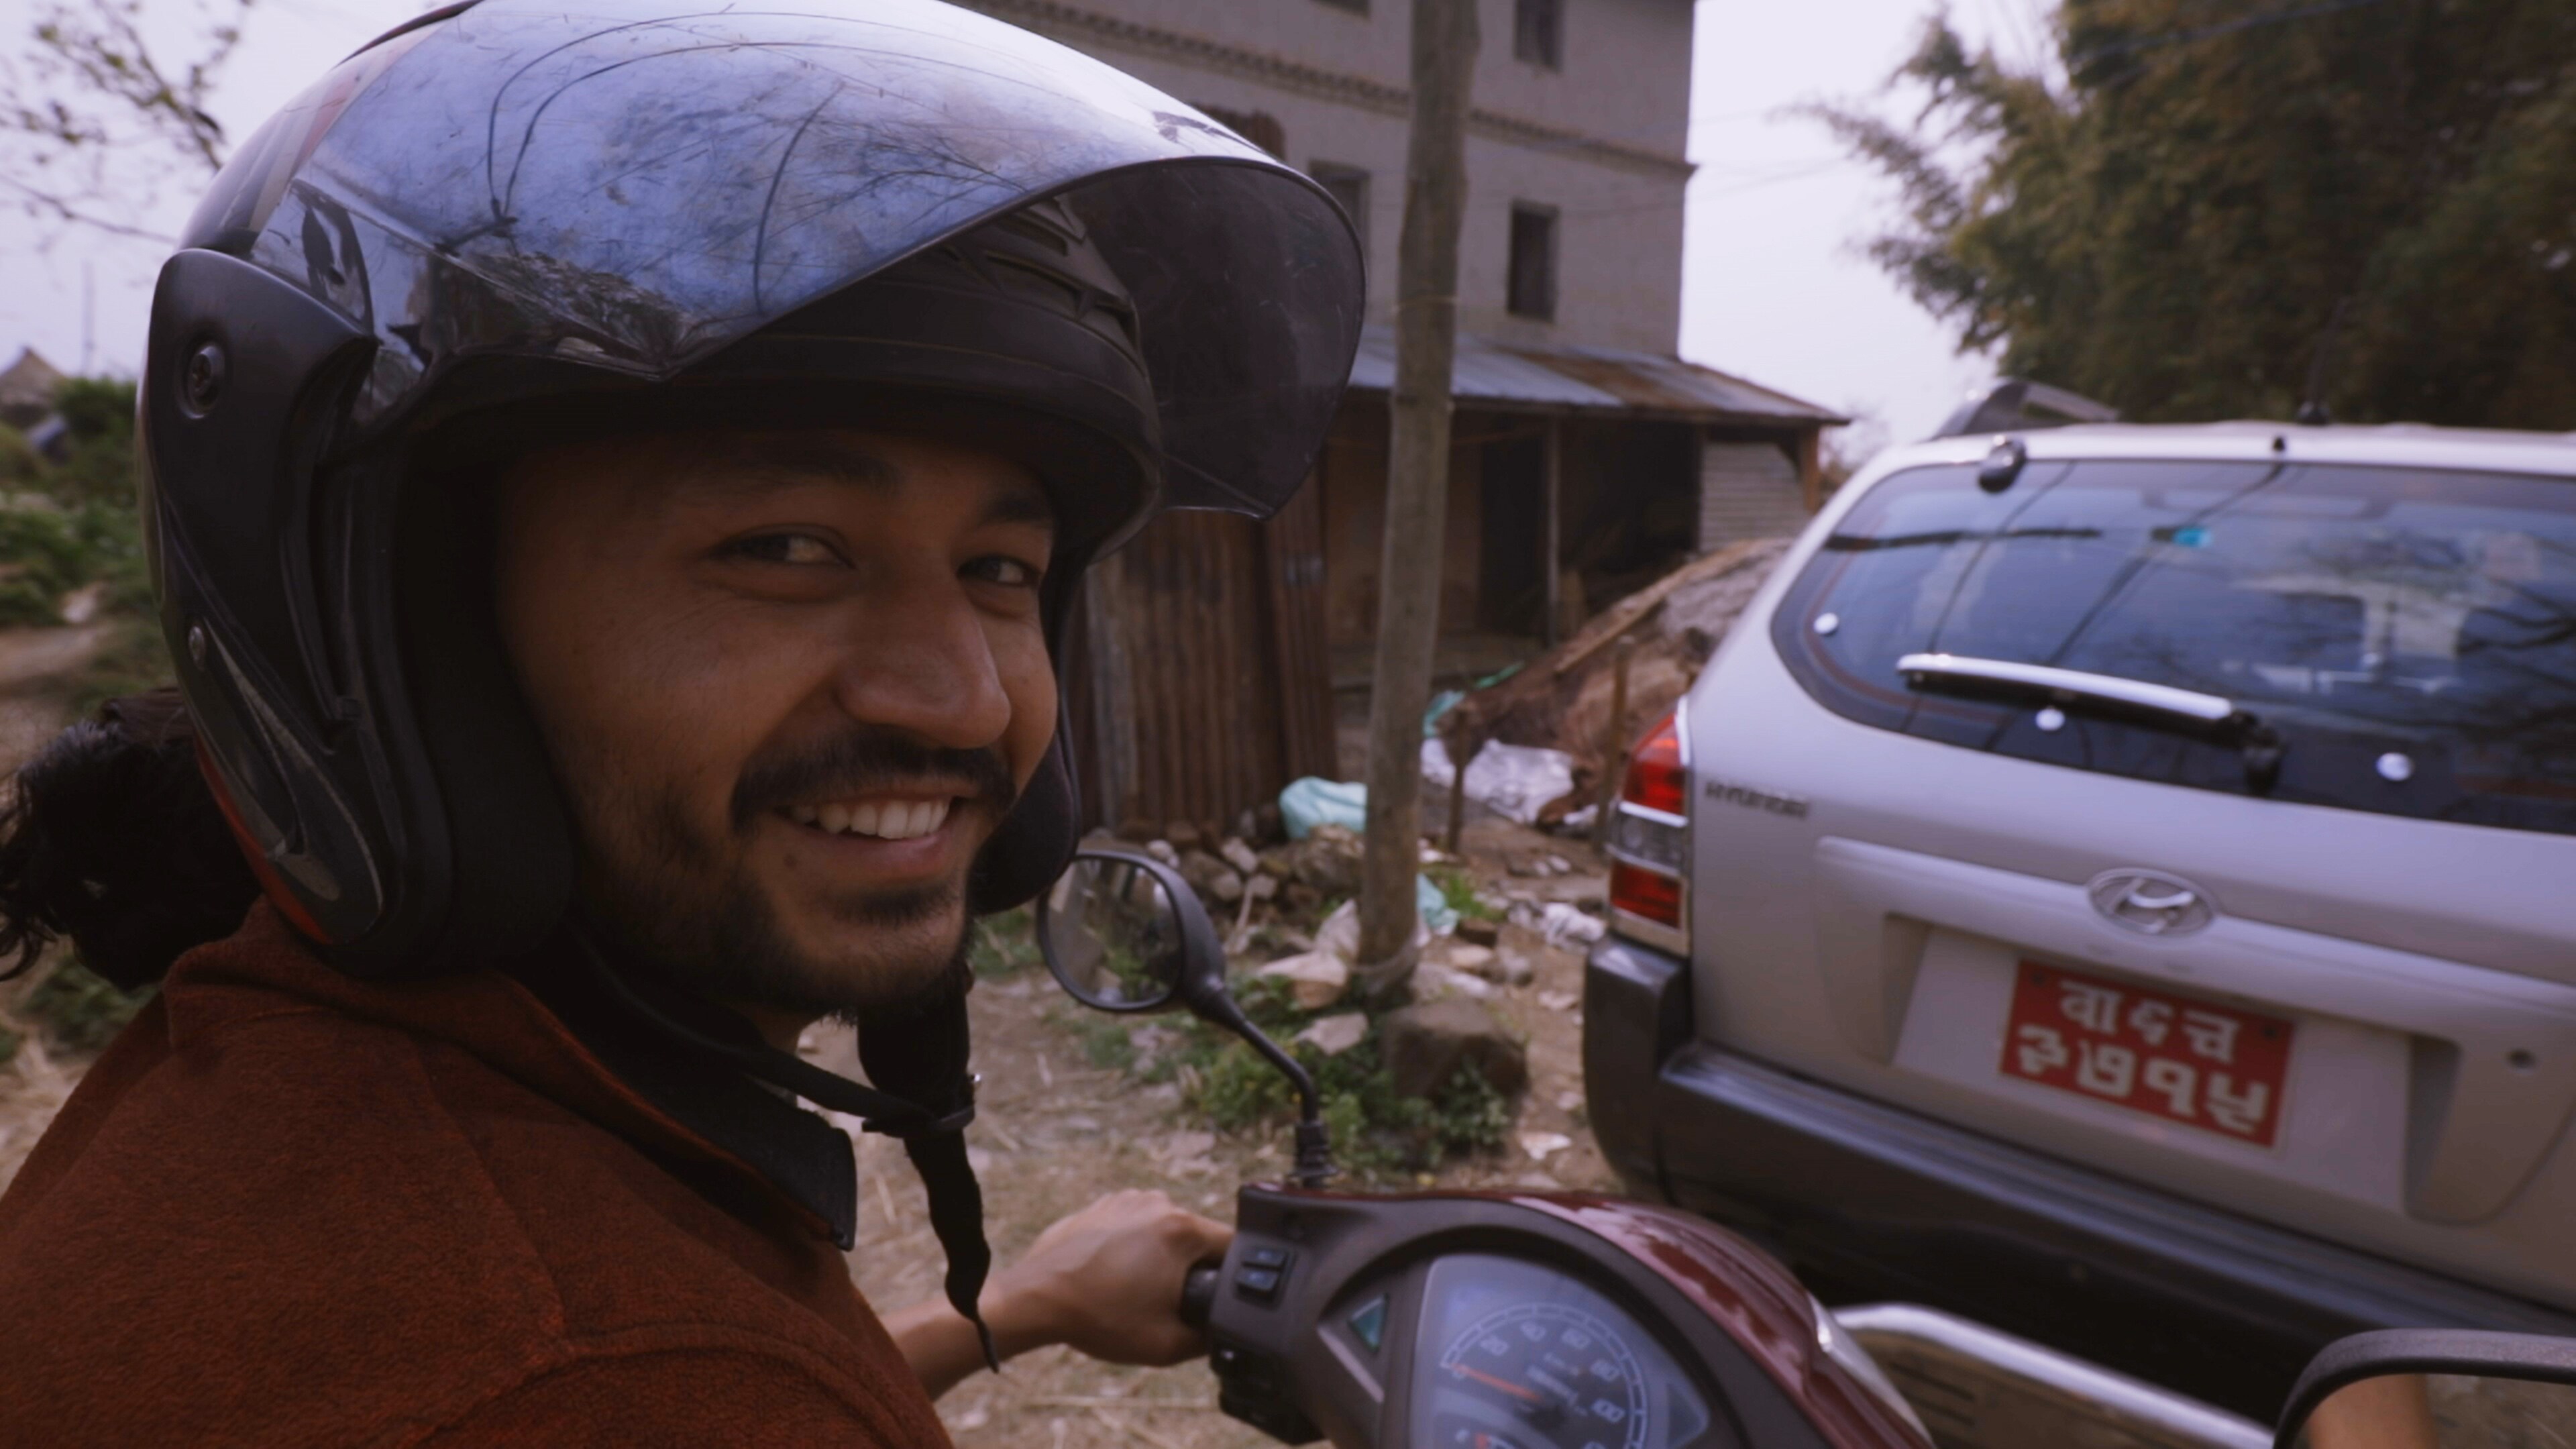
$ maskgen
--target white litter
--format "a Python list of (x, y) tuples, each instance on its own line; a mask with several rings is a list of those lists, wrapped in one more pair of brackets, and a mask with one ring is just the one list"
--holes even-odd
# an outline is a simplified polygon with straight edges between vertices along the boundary
[(1333, 951), (1320, 949), (1273, 962), (1261, 968), (1257, 975), (1287, 980), (1293, 998), (1301, 1009), (1311, 1011), (1322, 1009), (1340, 999), (1349, 984), (1350, 966), (1346, 959)]
[(1607, 931), (1604, 921), (1564, 901), (1536, 902), (1523, 899), (1514, 901), (1510, 914), (1512, 923), (1540, 934), (1550, 946), (1562, 948), (1572, 945), (1588, 945), (1599, 941)]
[[(1574, 790), (1573, 758), (1565, 752), (1548, 748), (1489, 743), (1478, 752), (1466, 770), (1466, 798), (1522, 825), (1533, 824), (1542, 807)], [(1446, 791), (1457, 772), (1442, 741), (1427, 738), (1422, 745), (1421, 765), (1424, 779)]]
[(1535, 1161), (1543, 1162), (1552, 1154), (1569, 1148), (1573, 1145), (1571, 1137), (1561, 1133), (1545, 1132), (1524, 1132), (1519, 1135), (1519, 1142), (1526, 1154)]
[(1349, 1012), (1315, 1019), (1293, 1039), (1312, 1044), (1326, 1057), (1336, 1056), (1358, 1045), (1365, 1037), (1368, 1027), (1368, 1017), (1363, 1012)]

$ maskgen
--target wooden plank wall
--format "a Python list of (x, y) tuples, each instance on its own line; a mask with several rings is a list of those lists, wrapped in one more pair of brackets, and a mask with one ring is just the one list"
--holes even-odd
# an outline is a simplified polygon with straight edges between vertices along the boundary
[(1333, 762), (1333, 721), (1323, 609), (1323, 552), (1318, 491), (1309, 485), (1268, 525), (1217, 512), (1167, 514), (1092, 572), (1069, 641), (1067, 714), (1075, 733), (1087, 824), (1114, 828), (1184, 821), (1221, 832), (1300, 774), (1330, 773)]

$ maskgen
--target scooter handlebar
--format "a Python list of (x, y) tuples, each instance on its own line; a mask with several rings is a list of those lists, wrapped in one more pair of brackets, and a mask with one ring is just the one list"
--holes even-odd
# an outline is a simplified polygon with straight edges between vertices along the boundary
[(1178, 1311), (1183, 1322), (1193, 1329), (1204, 1332), (1208, 1327), (1213, 1306), (1222, 1278), (1222, 1263), (1208, 1262), (1193, 1266), (1186, 1275)]

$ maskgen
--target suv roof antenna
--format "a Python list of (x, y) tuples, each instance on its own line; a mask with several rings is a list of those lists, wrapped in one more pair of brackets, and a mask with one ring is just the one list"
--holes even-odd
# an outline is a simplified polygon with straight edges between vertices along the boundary
[(2292, 420), (2302, 426), (2328, 426), (2334, 421), (2324, 396), (2330, 365), (2351, 300), (2348, 294), (2337, 301), (2318, 339), (2312, 358), (2303, 398)]

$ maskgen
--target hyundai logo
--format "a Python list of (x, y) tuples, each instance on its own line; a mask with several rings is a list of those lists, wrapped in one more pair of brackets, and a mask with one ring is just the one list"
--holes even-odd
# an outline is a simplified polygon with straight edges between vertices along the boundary
[(2095, 909), (2111, 922), (2138, 933), (2153, 936), (2181, 935), (2205, 928), (2214, 917), (2215, 909), (2204, 891), (2177, 877), (2152, 870), (2127, 868), (2108, 871), (2092, 879), (2086, 891)]

